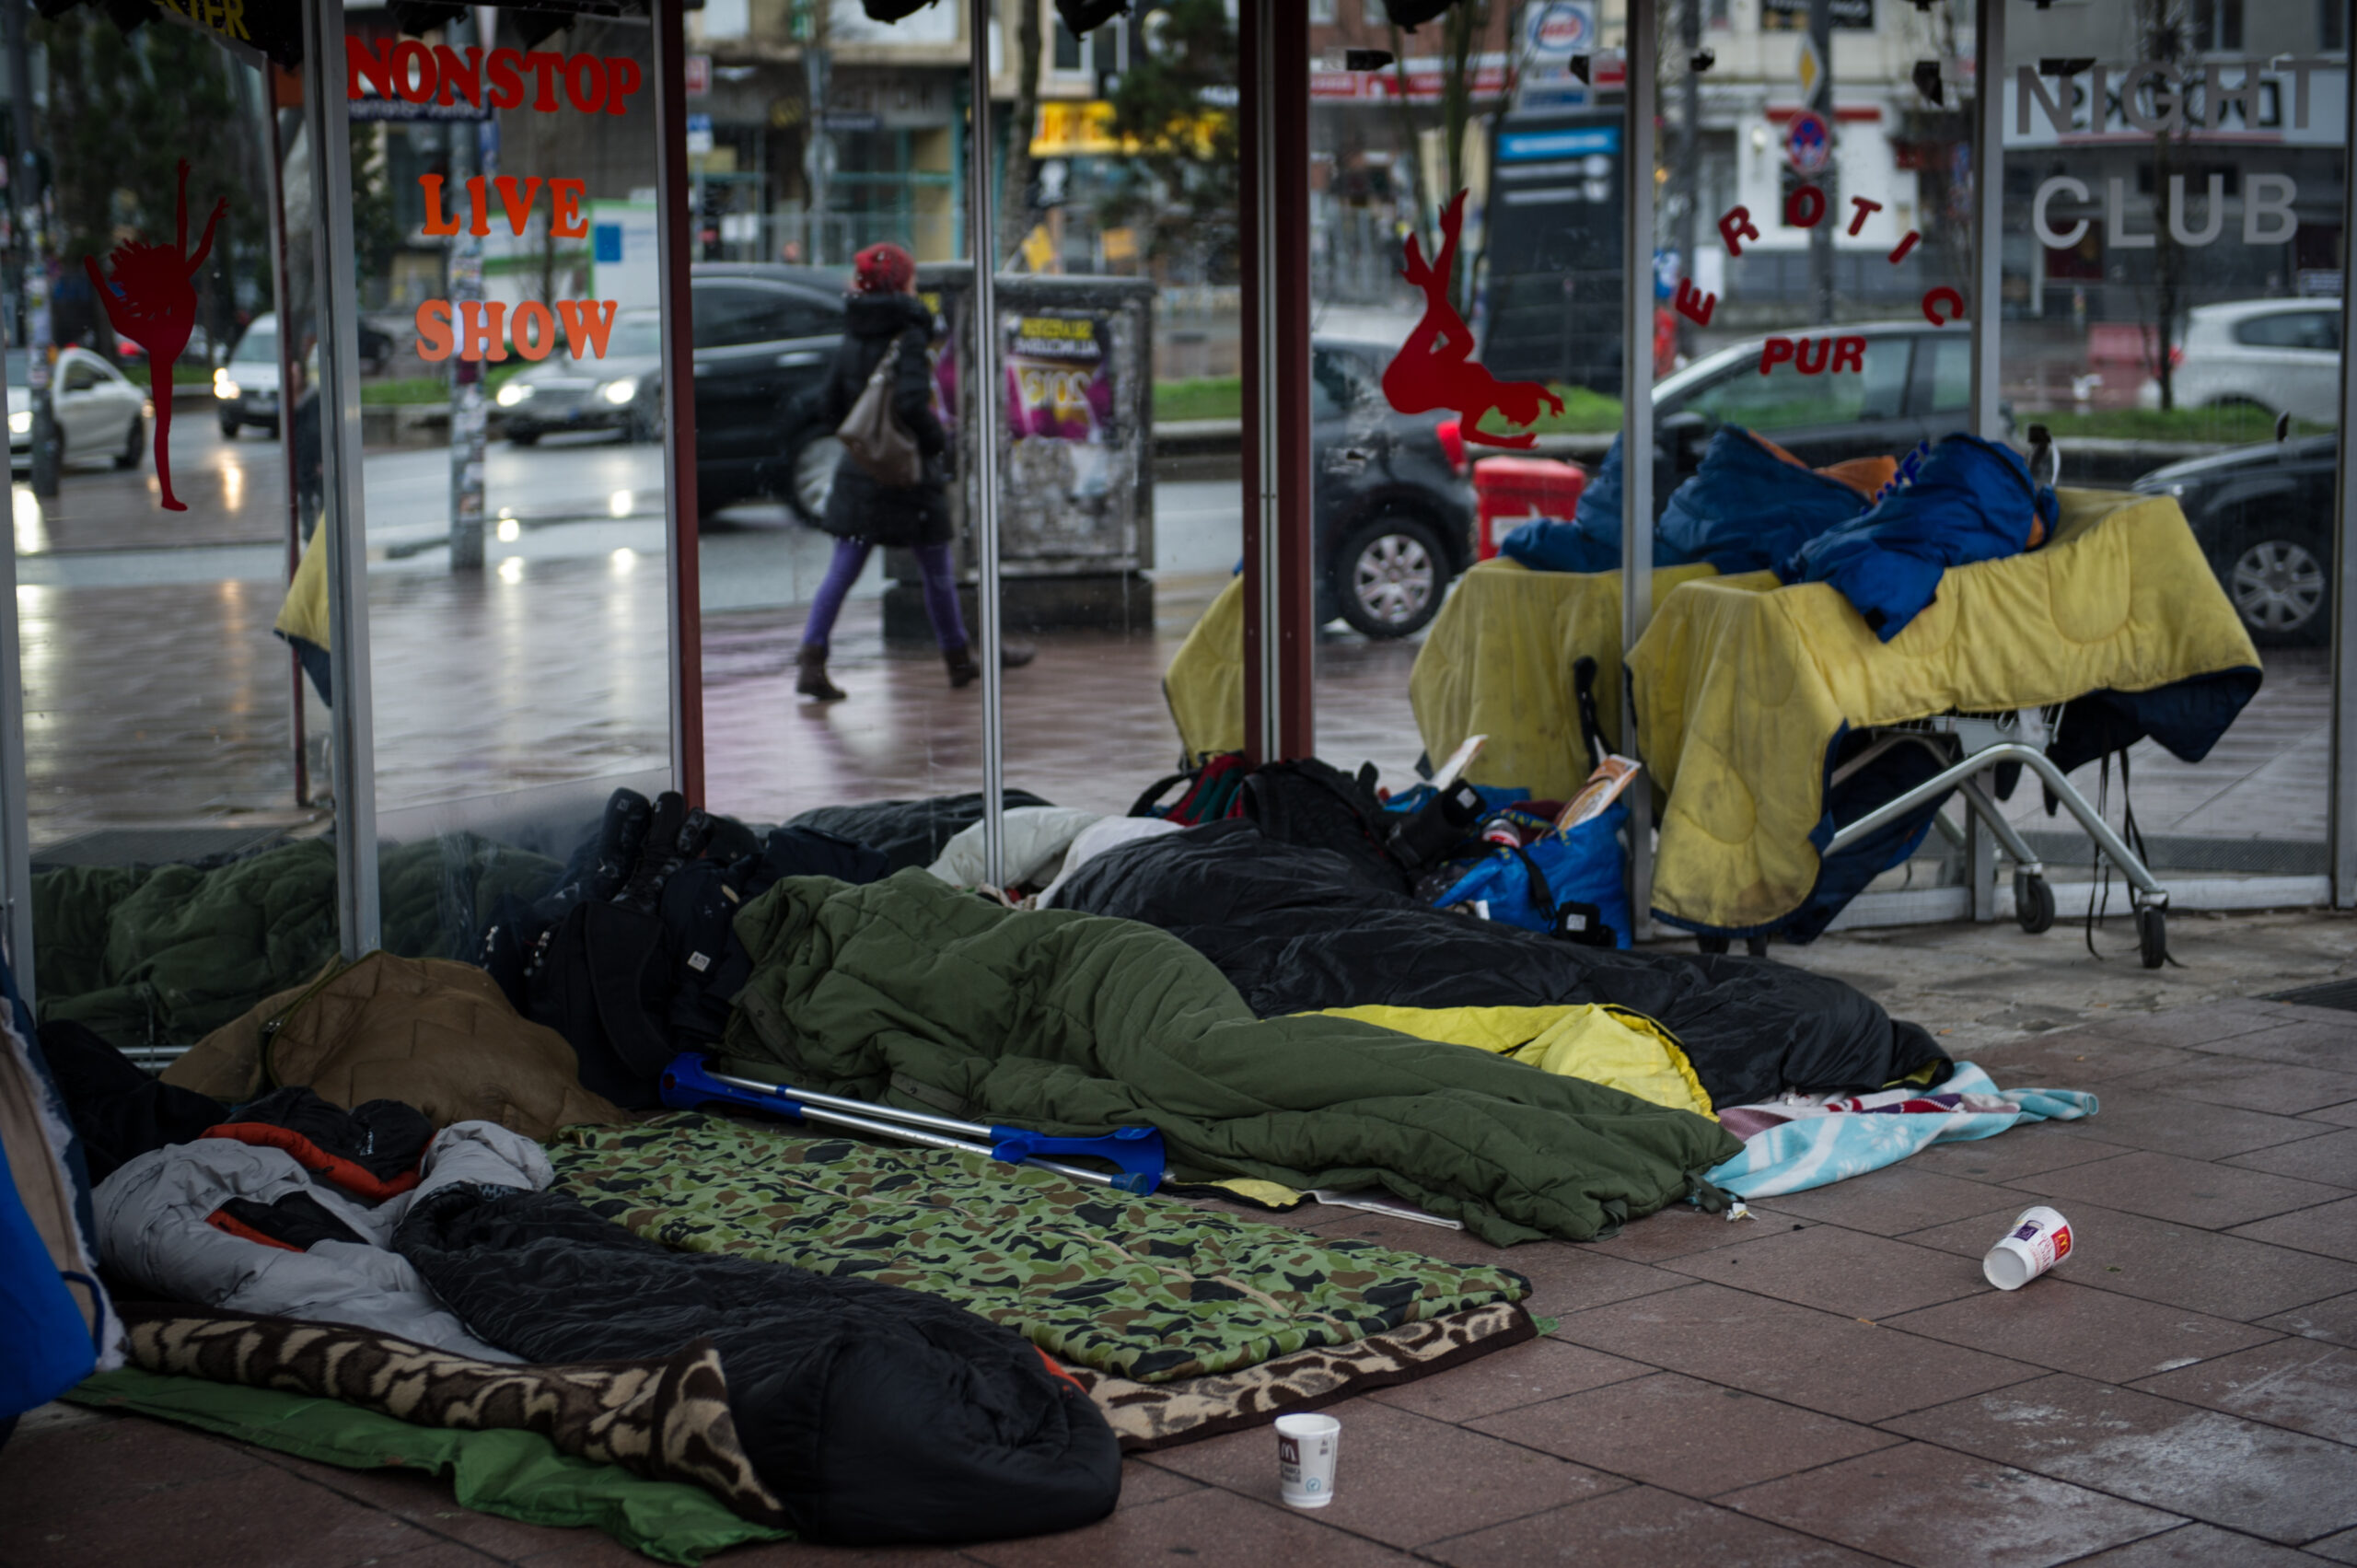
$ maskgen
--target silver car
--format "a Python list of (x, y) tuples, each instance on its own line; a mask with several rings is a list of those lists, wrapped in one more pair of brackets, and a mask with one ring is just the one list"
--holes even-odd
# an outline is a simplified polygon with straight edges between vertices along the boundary
[(273, 313), (256, 318), (238, 343), (227, 363), (215, 373), (213, 389), (220, 429), (225, 436), (234, 439), (247, 424), (275, 432), (280, 415), (282, 396), (277, 322)]
[[(145, 459), (147, 417), (151, 411), (146, 391), (129, 380), (103, 357), (79, 347), (62, 349), (52, 371), (52, 405), (60, 440), (62, 463), (103, 459), (123, 470), (137, 468)], [(12, 468), (21, 471), (31, 462), (33, 415), (28, 378), (28, 351), (17, 348), (6, 355)]]
[[(2188, 312), (2187, 326), (2177, 348), (2172, 386), (2177, 406), (2189, 408), (2245, 405), (2327, 425), (2339, 421), (2341, 308), (2338, 299), (2272, 299), (2203, 306)], [(2147, 379), (2140, 389), (2139, 403), (2147, 410), (2159, 408), (2160, 388), (2156, 379)]]

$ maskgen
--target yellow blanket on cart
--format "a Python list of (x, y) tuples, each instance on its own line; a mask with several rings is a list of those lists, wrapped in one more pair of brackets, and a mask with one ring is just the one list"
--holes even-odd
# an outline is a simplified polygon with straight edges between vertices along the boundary
[[(1585, 782), (1591, 770), (1580, 729), (1573, 670), (1584, 656), (1596, 660), (1596, 695), (1600, 725), (1609, 747), (1620, 748), (1622, 619), (1620, 573), (1576, 574), (1536, 571), (1502, 557), (1480, 563), (1465, 575), (1431, 626), (1411, 675), (1411, 701), (1424, 748), (1435, 762), (1452, 753), (1469, 734), (1486, 734), (1490, 739), (1466, 775), (1475, 784), (1528, 788), (1535, 799), (1567, 799)], [(1678, 586), (1715, 575), (1714, 567), (1699, 563), (1655, 569), (1652, 587), (1656, 607)]]
[(1990, 712), (2061, 703), (2094, 691), (2146, 692), (2200, 678), (2248, 670), (2248, 682), (2220, 696), (2226, 716), (2257, 689), (2259, 657), (2175, 500), (2114, 492), (2064, 490), (2055, 540), (2038, 552), (1947, 570), (1934, 602), (1887, 645), (1829, 585), (1777, 586), (1770, 573), (1688, 583), (1666, 594), (1629, 660), (1643, 760), (1666, 803), (1662, 807), (1653, 900), (1656, 912), (1684, 924), (1739, 932), (1772, 926), (1807, 901), (1819, 878), (1829, 758), (1843, 732), (1956, 712)]

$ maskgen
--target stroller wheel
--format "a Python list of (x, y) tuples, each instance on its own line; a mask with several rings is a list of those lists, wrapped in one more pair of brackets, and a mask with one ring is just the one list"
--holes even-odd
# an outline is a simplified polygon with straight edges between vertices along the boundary
[(2144, 969), (2156, 970), (2167, 963), (2165, 924), (2165, 911), (2160, 907), (2149, 905), (2137, 910), (2137, 923), (2141, 960)]
[(2056, 904), (2051, 887), (2042, 876), (2016, 874), (2014, 883), (2016, 920), (2026, 934), (2040, 935), (2052, 927), (2056, 917)]
[(1714, 955), (1724, 955), (1730, 951), (1730, 941), (1725, 935), (1699, 935), (1696, 939), (1701, 953)]

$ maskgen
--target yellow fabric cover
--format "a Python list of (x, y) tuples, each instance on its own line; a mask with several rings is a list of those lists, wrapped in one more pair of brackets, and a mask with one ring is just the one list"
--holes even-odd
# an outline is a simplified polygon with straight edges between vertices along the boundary
[(1644, 762), (1667, 800), (1662, 811), (1652, 903), (1666, 914), (1712, 927), (1746, 928), (1772, 923), (1803, 903), (1817, 880), (1820, 855), (1808, 836), (1822, 816), (1827, 751), (1840, 727), (1889, 725), (1956, 711), (1995, 711), (2057, 703), (2101, 688), (2137, 692), (2260, 661), (2175, 500), (2114, 492), (2064, 490), (2055, 541), (2038, 552), (1947, 570), (1935, 601), (1887, 645), (1830, 585), (1782, 587), (1766, 572), (1685, 585), (1666, 596), (1630, 658)]
[(273, 629), (289, 636), (304, 639), (325, 650), (331, 650), (328, 593), (326, 533), (323, 528), (316, 532), (303, 554), (284, 598)]
[(1241, 575), (1232, 578), (1185, 638), (1164, 679), (1165, 695), (1180, 737), (1186, 765), (1192, 768), (1214, 754), (1244, 751), (1243, 587)]
[[(1500, 557), (1478, 564), (1464, 575), (1430, 627), (1410, 679), (1411, 700), (1424, 748), (1436, 765), (1470, 734), (1487, 734), (1489, 741), (1466, 775), (1475, 784), (1527, 788), (1537, 799), (1567, 799), (1585, 783), (1591, 769), (1580, 732), (1573, 670), (1581, 657), (1596, 658), (1597, 714), (1608, 745), (1620, 747), (1621, 574), (1573, 574), (1535, 571)], [(1655, 569), (1652, 589), (1656, 606), (1678, 585), (1716, 575), (1714, 567), (1699, 563)]]
[(1689, 1110), (1716, 1121), (1711, 1099), (1675, 1038), (1655, 1021), (1631, 1010), (1608, 1005), (1474, 1007), (1431, 1009), (1375, 1005), (1325, 1010), (1325, 1015), (1362, 1021), (1429, 1040), (1464, 1045), (1519, 1060), (1552, 1074), (1595, 1082), (1666, 1108)]

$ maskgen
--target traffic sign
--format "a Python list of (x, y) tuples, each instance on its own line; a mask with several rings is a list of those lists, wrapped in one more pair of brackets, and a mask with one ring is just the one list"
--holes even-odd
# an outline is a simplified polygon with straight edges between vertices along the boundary
[(1823, 171), (1831, 161), (1832, 143), (1830, 129), (1824, 118), (1813, 111), (1804, 110), (1794, 115), (1788, 128), (1786, 139), (1786, 155), (1789, 165), (1797, 173), (1811, 175)]
[(1819, 85), (1826, 75), (1827, 64), (1822, 57), (1812, 36), (1803, 35), (1800, 41), (1796, 75), (1804, 101), (1814, 99)]

